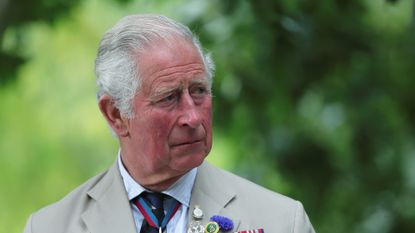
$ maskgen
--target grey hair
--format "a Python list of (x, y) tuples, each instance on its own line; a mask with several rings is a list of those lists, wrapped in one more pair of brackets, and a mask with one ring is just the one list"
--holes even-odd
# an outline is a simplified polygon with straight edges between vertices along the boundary
[(132, 103), (135, 95), (139, 92), (142, 82), (139, 71), (138, 63), (140, 54), (151, 44), (161, 39), (167, 42), (172, 39), (178, 37), (187, 40), (193, 44), (199, 53), (203, 61), (210, 89), (212, 83), (215, 67), (210, 55), (204, 53), (199, 39), (184, 25), (166, 17), (161, 15), (151, 14), (138, 14), (124, 17), (104, 34), (99, 45), (97, 57), (95, 61), (95, 71), (97, 79), (96, 81), (98, 86), (97, 95), (98, 100), (105, 95), (109, 96), (122, 115), (132, 119), (135, 115)]

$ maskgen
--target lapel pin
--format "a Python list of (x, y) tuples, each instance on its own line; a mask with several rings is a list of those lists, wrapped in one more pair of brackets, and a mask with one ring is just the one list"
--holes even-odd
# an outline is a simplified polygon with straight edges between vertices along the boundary
[(206, 225), (205, 229), (205, 233), (218, 233), (220, 228), (218, 224), (218, 223), (211, 221), (212, 222), (208, 222)]
[(194, 209), (192, 213), (193, 218), (197, 220), (201, 220), (203, 217), (203, 212), (198, 205), (195, 205)]
[(197, 205), (196, 204), (192, 212), (192, 216), (194, 220), (190, 222), (187, 233), (203, 233), (205, 232), (205, 228), (202, 223), (201, 220), (203, 217), (203, 212), (201, 208)]

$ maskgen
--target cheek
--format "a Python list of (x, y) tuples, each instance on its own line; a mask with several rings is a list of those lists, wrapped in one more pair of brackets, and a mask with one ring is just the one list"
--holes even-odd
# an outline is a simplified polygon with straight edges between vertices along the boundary
[(209, 151), (212, 143), (212, 119), (211, 104), (210, 104), (204, 108), (204, 112), (203, 113), (204, 117), (203, 121), (203, 125), (206, 132), (207, 140), (207, 146), (209, 147)]
[(154, 132), (153, 137), (153, 141), (158, 142), (155, 144), (160, 145), (165, 144), (161, 142), (166, 142), (169, 134), (170, 124), (164, 120), (163, 122), (163, 119), (159, 119), (161, 120), (154, 122), (153, 126), (151, 127), (153, 128), (152, 131)]
[(203, 124), (206, 131), (207, 135), (211, 135), (212, 131), (212, 118), (210, 114), (208, 115), (206, 115), (206, 116), (203, 122), (204, 122)]
[(207, 125), (208, 124), (210, 127), (212, 124), (212, 108), (211, 104), (212, 105), (210, 101), (202, 108), (204, 118)]
[(162, 156), (167, 152), (168, 148), (168, 140), (172, 126), (173, 122), (171, 117), (170, 116), (165, 114), (160, 114), (162, 115), (157, 115), (157, 117), (153, 117), (151, 121), (148, 122), (148, 127), (150, 127), (149, 131), (151, 131), (150, 140), (147, 140), (147, 144), (152, 146), (154, 153), (156, 153), (156, 156)]
[(167, 148), (167, 140), (171, 126), (170, 121), (170, 117), (163, 114), (153, 112), (149, 115), (142, 116), (133, 129), (134, 134), (136, 139), (136, 150), (141, 151), (145, 154), (149, 155), (151, 158), (155, 158), (159, 157), (164, 154)]

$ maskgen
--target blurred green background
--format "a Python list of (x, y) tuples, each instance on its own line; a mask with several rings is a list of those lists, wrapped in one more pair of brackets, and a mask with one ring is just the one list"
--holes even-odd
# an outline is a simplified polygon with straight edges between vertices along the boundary
[(414, 88), (415, 60), (415, 24), (413, 0), (209, 0), (134, 1), (130, 0), (37, 0), (1, 0), (0, 8), (0, 233), (21, 233), (30, 213), (45, 205), (58, 200), (88, 178), (107, 168), (114, 161), (118, 148), (97, 108), (93, 64), (99, 40), (103, 33), (121, 17), (131, 13), (154, 12), (164, 14), (190, 26), (200, 37), (204, 47), (211, 51), (217, 66), (214, 88), (214, 145), (209, 160), (215, 164), (281, 193), (302, 201), (317, 232), (356, 233), (400, 233), (415, 232), (415, 96)]

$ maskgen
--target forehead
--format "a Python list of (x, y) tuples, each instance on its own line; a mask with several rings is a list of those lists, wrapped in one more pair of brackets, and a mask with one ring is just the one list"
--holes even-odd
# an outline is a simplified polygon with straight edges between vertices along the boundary
[(163, 41), (158, 41), (151, 44), (139, 54), (138, 65), (143, 83), (143, 87), (147, 84), (155, 82), (158, 79), (167, 79), (174, 80), (176, 76), (180, 77), (191, 76), (201, 76), (206, 74), (202, 58), (194, 45), (190, 42), (184, 39), (173, 39), (175, 40)]

